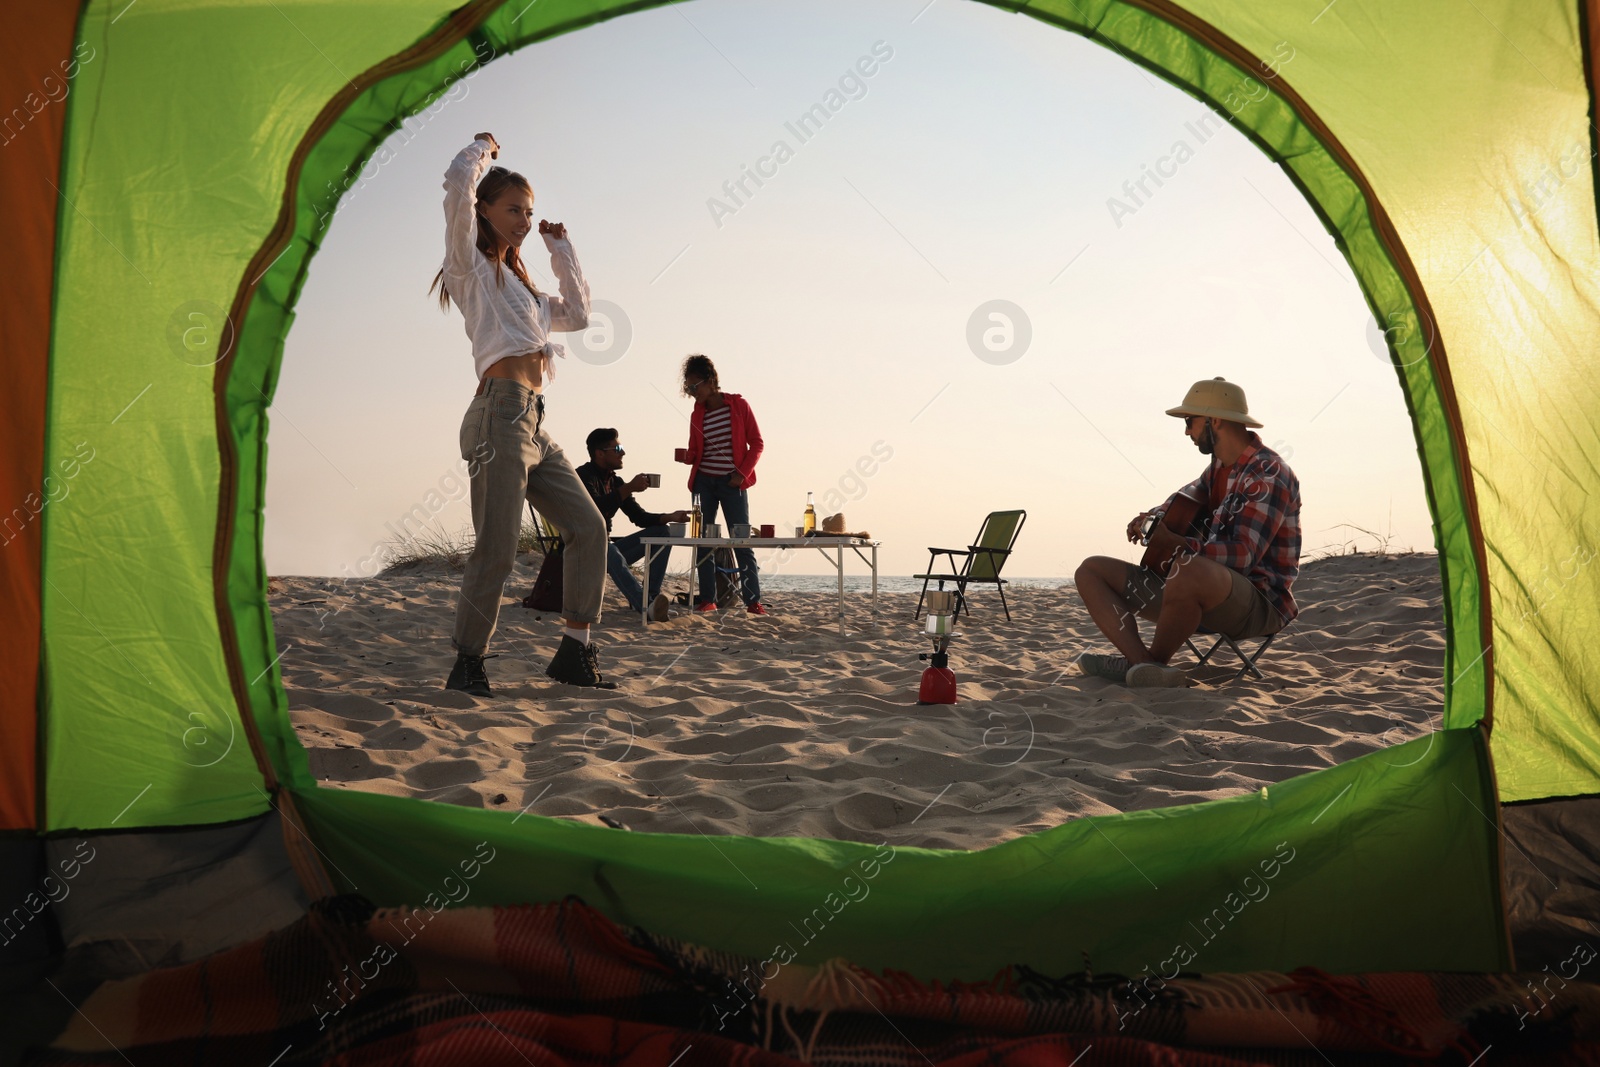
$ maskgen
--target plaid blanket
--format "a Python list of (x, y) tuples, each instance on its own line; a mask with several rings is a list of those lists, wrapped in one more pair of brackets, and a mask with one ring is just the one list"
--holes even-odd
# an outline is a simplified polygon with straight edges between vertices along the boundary
[(1181, 975), (1167, 982), (1088, 973), (1055, 978), (1014, 966), (983, 982), (928, 983), (895, 972), (873, 973), (837, 959), (817, 966), (757, 960), (622, 928), (579, 901), (504, 908), (376, 909), (358, 896), (321, 901), (291, 927), (197, 962), (101, 985), (52, 1045), (25, 1061), (35, 1065), (150, 1064), (374, 1067), (384, 1065), (761, 1065), (805, 1063), (842, 1067), (1075, 1065), (1079, 1067), (1228, 1067), (1305, 1064), (1600, 1065), (1600, 986), (1539, 974), (1378, 974), (1338, 977), (1319, 972)]

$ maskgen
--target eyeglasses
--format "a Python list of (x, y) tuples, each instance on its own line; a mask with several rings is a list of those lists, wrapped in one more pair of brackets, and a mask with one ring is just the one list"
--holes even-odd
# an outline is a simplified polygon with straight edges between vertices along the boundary
[(685, 387), (691, 392), (698, 390), (698, 388), (706, 383), (706, 379), (689, 380), (685, 379)]
[(608, 446), (604, 446), (596, 451), (614, 451), (618, 457), (622, 457), (626, 455), (625, 449), (618, 444)]

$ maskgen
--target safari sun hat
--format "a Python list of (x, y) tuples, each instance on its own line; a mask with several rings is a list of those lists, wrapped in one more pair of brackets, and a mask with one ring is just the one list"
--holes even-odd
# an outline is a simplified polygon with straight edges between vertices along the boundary
[(1249, 415), (1244, 391), (1239, 385), (1228, 382), (1220, 376), (1216, 378), (1195, 382), (1190, 388), (1179, 406), (1167, 409), (1166, 415), (1186, 418), (1191, 416), (1212, 417), (1240, 423), (1247, 427), (1260, 428), (1263, 424)]

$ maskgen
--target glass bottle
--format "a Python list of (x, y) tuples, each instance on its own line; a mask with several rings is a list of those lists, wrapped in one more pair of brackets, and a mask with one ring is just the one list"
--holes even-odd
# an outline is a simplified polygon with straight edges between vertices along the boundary
[(807, 497), (807, 502), (804, 514), (803, 523), (804, 532), (808, 535), (813, 534), (816, 529), (816, 514), (814, 504), (814, 493), (808, 490)]
[(702, 513), (699, 493), (694, 493), (692, 499), (690, 538), (698, 538), (702, 536)]

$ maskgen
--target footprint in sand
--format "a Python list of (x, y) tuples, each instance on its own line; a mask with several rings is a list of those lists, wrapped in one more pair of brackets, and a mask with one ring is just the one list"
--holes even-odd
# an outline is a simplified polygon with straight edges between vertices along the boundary
[(363, 781), (375, 778), (387, 778), (394, 774), (396, 767), (361, 748), (319, 748), (307, 749), (309, 766), (313, 777), (319, 780), (344, 781)]
[(896, 826), (917, 816), (918, 812), (901, 801), (878, 793), (860, 792), (844, 798), (833, 805), (833, 813), (841, 824), (858, 831), (883, 829)]
[(476, 782), (483, 778), (485, 768), (479, 760), (468, 758), (436, 758), (410, 768), (404, 772), (403, 777), (410, 784), (425, 790), (437, 789)]
[(671, 742), (663, 746), (666, 750), (683, 755), (744, 754), (769, 746), (781, 745), (802, 738), (806, 732), (798, 728), (773, 724), (760, 724), (748, 728), (699, 733), (681, 741)]

